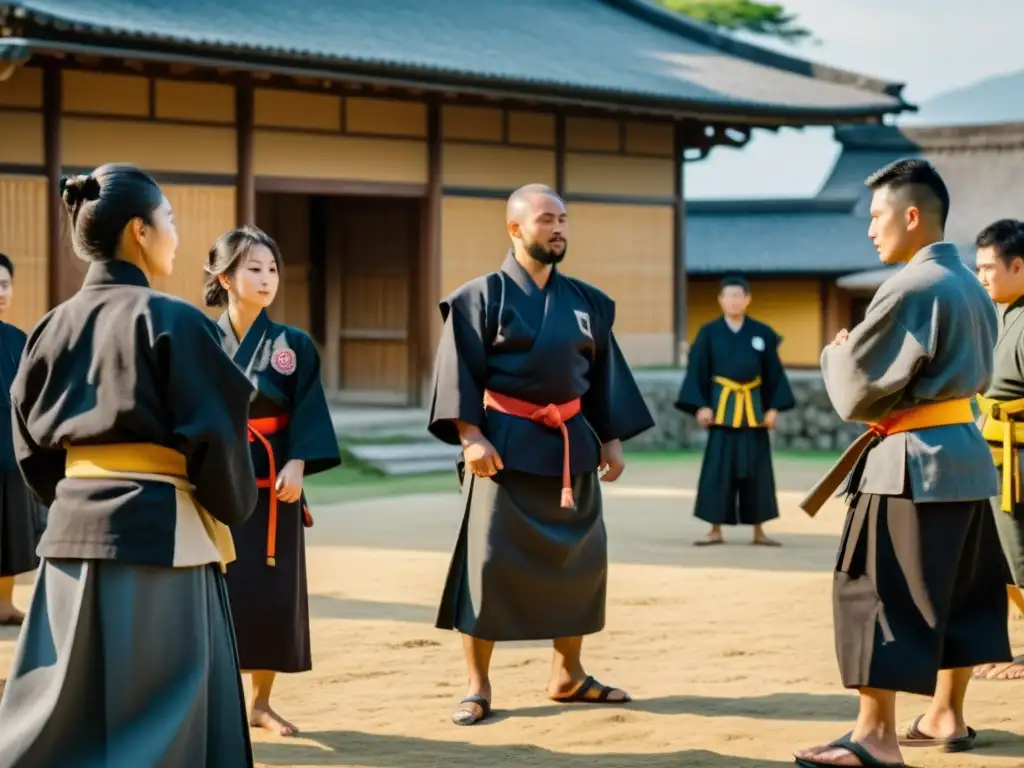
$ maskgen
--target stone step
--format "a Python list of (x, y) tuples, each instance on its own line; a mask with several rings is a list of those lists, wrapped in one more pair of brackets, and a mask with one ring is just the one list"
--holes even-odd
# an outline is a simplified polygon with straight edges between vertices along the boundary
[(359, 459), (368, 463), (384, 462), (399, 462), (417, 459), (428, 460), (441, 459), (453, 461), (460, 448), (435, 441), (423, 442), (418, 442), (387, 444), (352, 444), (346, 445), (347, 450)]
[(384, 463), (378, 468), (388, 476), (399, 476), (420, 474), (451, 473), (454, 489), (457, 483), (456, 479), (454, 459), (419, 459), (413, 460)]
[(400, 444), (349, 444), (345, 447), (356, 459), (387, 475), (404, 475), (446, 471), (453, 471), (455, 459), (459, 452), (459, 448), (434, 441), (421, 441)]

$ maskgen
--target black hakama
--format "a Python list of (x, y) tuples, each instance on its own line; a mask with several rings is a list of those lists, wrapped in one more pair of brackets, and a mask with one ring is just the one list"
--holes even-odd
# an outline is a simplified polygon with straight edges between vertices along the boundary
[(115, 766), (181, 766), (239, 768), (253, 764), (226, 589), (218, 565), (178, 569), (128, 565), (111, 561), (45, 560), (40, 567), (29, 613), (18, 639), (6, 691), (0, 703), (0, 768)]
[[(247, 522), (232, 528), (237, 560), (228, 566), (226, 577), (239, 652), (240, 667), (246, 671), (302, 672), (312, 669), (305, 549), (305, 498), (293, 503), (277, 502), (276, 538), (272, 565), (268, 559), (271, 489), (261, 487), (256, 508)], [(250, 425), (261, 429), (260, 420), (279, 420), (281, 425), (274, 431), (261, 433), (271, 448), (277, 473), (291, 458), (305, 461), (305, 477), (340, 465), (340, 453), (322, 384), (319, 356), (310, 337), (299, 329), (272, 322), (263, 311), (239, 342), (225, 313), (219, 321), (226, 351), (249, 376), (256, 389), (250, 405)], [(256, 478), (269, 479), (271, 457), (261, 439), (254, 437), (250, 442)]]
[(918, 504), (906, 497), (860, 494), (852, 502), (841, 539), (834, 577), (833, 596), (835, 643), (842, 681), (846, 688), (870, 687), (929, 696), (934, 695), (937, 670), (1012, 661), (1007, 629), (1008, 605), (1005, 586), (1011, 578), (1000, 545), (988, 500)]
[[(546, 287), (541, 290), (510, 253), (500, 271), (469, 282), (440, 304), (444, 325), (438, 353), (430, 431), (444, 442), (459, 444), (455, 420), (477, 426), (500, 455), (504, 468), (491, 478), (478, 478), (467, 472), (461, 484), (465, 500), (464, 515), (435, 625), (493, 641), (559, 638), (591, 634), (603, 629), (608, 561), (598, 469), (602, 443), (631, 438), (654, 424), (612, 331), (615, 303), (597, 289), (553, 270)], [(561, 507), (565, 448), (560, 430), (483, 405), (487, 391), (539, 406), (564, 405), (579, 398), (581, 411), (564, 422), (569, 444), (569, 471), (574, 507)]]
[[(764, 411), (773, 409), (781, 413), (793, 409), (795, 401), (778, 353), (781, 338), (769, 326), (747, 317), (739, 329), (733, 330), (722, 317), (701, 327), (691, 350), (687, 370), (674, 407), (693, 416), (703, 407), (714, 411), (714, 424), (710, 427), (699, 478), (694, 513), (697, 518), (714, 525), (759, 525), (779, 517), (769, 432), (763, 425)], [(750, 394), (737, 390), (734, 385), (744, 385)]]
[(217, 527), (240, 523), (250, 515), (256, 499), (253, 469), (245, 434), (250, 383), (221, 349), (219, 329), (193, 305), (151, 289), (141, 269), (117, 259), (90, 264), (81, 291), (46, 315), (32, 331), (11, 390), (14, 456), (32, 494), (49, 508), (38, 550), (41, 563), (0, 706), (0, 768), (48, 766), (221, 766), (235, 768), (254, 764), (227, 597), (219, 563), (231, 554), (217, 542)]
[(0, 470), (0, 577), (14, 576), (35, 570), (40, 565), (36, 550), (40, 535), (41, 518), (38, 502), (27, 487), (19, 469)]
[(467, 474), (464, 483), (466, 510), (441, 601), (436, 626), (492, 641), (538, 640), (592, 634), (604, 629), (607, 570), (607, 540), (602, 514), (601, 493), (596, 472), (573, 477), (573, 491), (578, 506), (573, 510), (559, 507), (561, 477), (539, 477), (507, 469), (488, 479)]

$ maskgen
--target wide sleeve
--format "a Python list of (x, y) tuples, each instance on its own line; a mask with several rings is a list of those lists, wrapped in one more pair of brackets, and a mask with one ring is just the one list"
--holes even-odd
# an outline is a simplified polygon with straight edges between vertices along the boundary
[(443, 442), (454, 445), (460, 444), (456, 420), (479, 427), (483, 425), (485, 416), (483, 397), (487, 374), (486, 351), (484, 340), (486, 325), (485, 297), (475, 292), (468, 295), (457, 295), (439, 303), (443, 324), (435, 361), (435, 372), (428, 428), (431, 434)]
[(305, 463), (304, 474), (309, 475), (330, 469), (341, 464), (340, 452), (321, 377), (321, 362), (315, 346), (307, 335), (302, 333), (298, 342), (296, 378), (293, 405), (288, 430), (288, 459), (302, 459)]
[(847, 422), (876, 423), (885, 418), (899, 402), (905, 389), (921, 366), (929, 359), (928, 337), (920, 339), (899, 319), (900, 297), (895, 295), (877, 299), (869, 309), (863, 321), (853, 329), (843, 344), (824, 348), (821, 357), (821, 367), (828, 395), (838, 415)]
[(674, 407), (678, 410), (693, 415), (702, 408), (711, 407), (711, 382), (712, 376), (711, 343), (709, 326), (705, 325), (700, 328), (688, 355), (686, 371)]
[(42, 504), (48, 508), (55, 501), (57, 484), (65, 477), (66, 453), (65, 449), (41, 448), (31, 435), (20, 403), (12, 396), (12, 428), (13, 450), (21, 474), (26, 484)]
[(762, 382), (761, 389), (762, 405), (765, 410), (773, 409), (779, 412), (789, 411), (795, 407), (795, 399), (787, 376), (778, 351), (782, 338), (772, 330), (767, 336), (769, 340), (762, 358)]
[(237, 525), (246, 521), (254, 510), (258, 494), (248, 439), (247, 422), (253, 386), (243, 372), (222, 349), (218, 327), (197, 311), (179, 314), (171, 333), (163, 334), (156, 339), (166, 384), (166, 401), (172, 416), (177, 447), (186, 457), (188, 478), (195, 487), (196, 500), (214, 517), (226, 525)]
[(593, 428), (602, 444), (615, 440), (626, 440), (654, 426), (654, 420), (613, 333), (614, 305), (608, 298), (605, 306), (600, 309), (601, 332), (595, 340), (595, 355), (588, 377), (590, 387), (581, 399), (581, 409), (584, 416)]

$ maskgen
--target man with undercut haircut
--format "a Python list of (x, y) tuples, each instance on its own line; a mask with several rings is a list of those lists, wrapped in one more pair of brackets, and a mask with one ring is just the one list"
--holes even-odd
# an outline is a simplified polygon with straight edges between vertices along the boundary
[[(986, 227), (976, 238), (976, 269), (981, 283), (997, 306), (999, 317), (999, 337), (996, 343), (994, 375), (990, 387), (979, 401), (983, 414), (980, 426), (990, 446), (994, 461), (1002, 477), (1000, 494), (992, 500), (993, 514), (1010, 570), (1009, 596), (1019, 610), (1024, 610), (1021, 589), (1024, 585), (1024, 502), (1021, 489), (1021, 444), (1024, 440), (1024, 220), (1002, 219)], [(1012, 662), (982, 665), (974, 670), (975, 679), (998, 680), (1024, 680), (1024, 657), (1017, 657)]]
[[(859, 326), (840, 333), (820, 355), (827, 392), (840, 417), (869, 427), (800, 505), (812, 515), (850, 473), (846, 491), (852, 497), (834, 571), (833, 596), (835, 643), (843, 685), (860, 693), (860, 713), (851, 732), (837, 741), (797, 752), (797, 764), (809, 768), (828, 766), (904, 766), (900, 746), (941, 746), (949, 750), (971, 749), (975, 735), (963, 721), (963, 702), (974, 665), (1010, 660), (1006, 590), (1008, 571), (988, 502), (1000, 486), (988, 446), (976, 422), (970, 400), (990, 386), (998, 322), (992, 302), (953, 244), (943, 239), (950, 198), (937, 170), (921, 159), (897, 161), (873, 174), (865, 183), (873, 190), (869, 233), (883, 262), (903, 266), (879, 288)], [(933, 707), (900, 735), (896, 729), (896, 695), (898, 691), (934, 697)]]
[(465, 511), (438, 614), (437, 627), (461, 632), (470, 686), (451, 718), (457, 725), (472, 725), (491, 713), (490, 661), (495, 641), (553, 639), (554, 651), (547, 695), (558, 702), (622, 703), (631, 699), (624, 691), (599, 683), (585, 672), (581, 659), (582, 636), (604, 629), (607, 549), (599, 480), (615, 481), (625, 468), (621, 442), (653, 426), (653, 421), (612, 332), (616, 305), (604, 292), (558, 271), (567, 249), (568, 217), (565, 204), (551, 188), (533, 183), (518, 190), (507, 200), (507, 232), (513, 244), (500, 269), (466, 283), (439, 304), (444, 325), (438, 349), (429, 430), (436, 438), (464, 449), (458, 465)]

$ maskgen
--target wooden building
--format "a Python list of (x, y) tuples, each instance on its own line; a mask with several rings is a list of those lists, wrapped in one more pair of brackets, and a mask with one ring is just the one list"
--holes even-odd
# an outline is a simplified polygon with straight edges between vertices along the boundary
[(975, 236), (987, 225), (1000, 218), (1024, 218), (1024, 123), (1007, 124), (915, 127), (875, 126), (846, 126), (835, 129), (842, 151), (818, 195), (812, 199), (695, 201), (687, 203), (687, 264), (689, 275), (689, 334), (691, 341), (700, 325), (718, 314), (717, 282), (727, 274), (741, 274), (752, 283), (751, 314), (771, 324), (786, 338), (779, 352), (786, 364), (793, 367), (817, 367), (821, 348), (841, 329), (858, 323), (879, 284), (896, 268), (882, 266), (868, 237), (870, 192), (863, 184), (872, 171), (903, 157), (921, 157), (932, 163), (943, 177), (952, 198), (946, 238), (957, 244), (966, 263), (973, 268)]
[(342, 4), (311, 0), (228, 0), (147, 4), (121, 0), (6, 0), (0, 10), (0, 244), (18, 263), (17, 323), (25, 327), (78, 288), (85, 268), (68, 252), (56, 193), (59, 176), (114, 161), (135, 162), (159, 178), (176, 210), (181, 240), (175, 274), (160, 287), (199, 303), (206, 251), (218, 235), (241, 222), (256, 222), (280, 240), (287, 264), (274, 316), (307, 329), (320, 346), (328, 391), (349, 402), (420, 403), (431, 370), (439, 323), (436, 302), (447, 291), (500, 263), (508, 246), (503, 217), (504, 197), (523, 182), (548, 182), (568, 200), (573, 224), (566, 270), (611, 291), (618, 301), (617, 331), (633, 364), (671, 364), (686, 353), (687, 317), (683, 159), (703, 158), (715, 145), (742, 146), (754, 127), (871, 122), (909, 107), (900, 98), (901, 86), (827, 68), (736, 41), (642, 0), (517, 0), (514, 14), (505, 0), (348, 0)]

